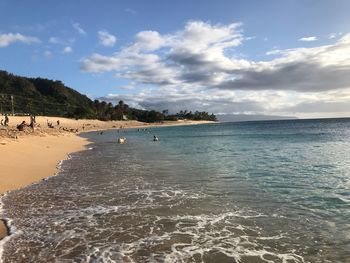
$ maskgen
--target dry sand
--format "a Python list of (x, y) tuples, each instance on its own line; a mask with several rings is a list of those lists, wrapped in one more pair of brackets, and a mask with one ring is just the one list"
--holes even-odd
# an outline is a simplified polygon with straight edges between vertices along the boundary
[(88, 143), (85, 139), (74, 134), (64, 134), (60, 135), (51, 135), (43, 137), (35, 136), (25, 137), (9, 143), (0, 146), (1, 165), (0, 182), (0, 195), (7, 191), (22, 187), (56, 173), (57, 168), (56, 167), (59, 161), (66, 158), (68, 153), (78, 151), (84, 149), (84, 145)]
[[(72, 119), (40, 116), (36, 118), (37, 126), (33, 129), (28, 127), (22, 132), (17, 131), (16, 126), (24, 120), (29, 123), (29, 117), (10, 116), (10, 122), (8, 127), (0, 126), (0, 154), (1, 158), (0, 169), (0, 195), (8, 191), (23, 187), (53, 175), (57, 172), (57, 165), (61, 160), (66, 159), (69, 153), (83, 150), (88, 141), (76, 135), (78, 132), (94, 130), (141, 127), (150, 126), (189, 125), (207, 123), (212, 123), (207, 121), (183, 121), (158, 123), (152, 125), (136, 121), (111, 121), (105, 122), (97, 120), (76, 120)], [(0, 239), (7, 235), (7, 230), (2, 221), (0, 221)], [(46, 122), (51, 122), (54, 128), (49, 128)], [(56, 124), (59, 119), (60, 125)], [(0, 115), (0, 119), (4, 118)]]

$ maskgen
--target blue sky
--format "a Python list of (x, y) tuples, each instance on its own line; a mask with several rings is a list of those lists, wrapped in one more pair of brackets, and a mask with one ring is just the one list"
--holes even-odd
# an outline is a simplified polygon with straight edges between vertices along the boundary
[(263, 1), (116, 1), (33, 1), (0, 0), (0, 63), (2, 69), (18, 75), (62, 80), (67, 85), (93, 98), (103, 98), (110, 101), (124, 100), (135, 107), (160, 110), (166, 107), (173, 111), (186, 107), (191, 110), (207, 110), (215, 113), (274, 114), (291, 115), (301, 117), (323, 117), (350, 116), (350, 90), (349, 70), (350, 62), (349, 54), (350, 1), (343, 0)]

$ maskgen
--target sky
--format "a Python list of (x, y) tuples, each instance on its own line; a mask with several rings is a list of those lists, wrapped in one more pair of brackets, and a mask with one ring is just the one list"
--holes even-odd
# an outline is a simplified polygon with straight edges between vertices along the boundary
[(290, 116), (302, 118), (337, 117), (350, 117), (350, 0), (248, 0), (244, 1), (226, 0), (207, 1), (203, 0), (137, 0), (102, 0), (48, 1), (30, 0), (0, 0), (0, 69), (22, 76), (46, 78), (63, 81), (65, 85), (75, 89), (91, 98), (115, 102), (122, 100), (131, 106), (143, 109), (168, 110), (174, 113), (180, 110), (205, 111), (217, 114), (256, 114)]

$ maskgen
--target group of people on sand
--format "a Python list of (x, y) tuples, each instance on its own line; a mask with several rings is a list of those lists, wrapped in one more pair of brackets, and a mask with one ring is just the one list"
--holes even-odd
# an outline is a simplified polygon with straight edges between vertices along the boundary
[(30, 121), (29, 125), (25, 122), (27, 121), (22, 121), (21, 123), (16, 126), (16, 127), (18, 130), (19, 131), (24, 131), (25, 127), (29, 127), (33, 129), (31, 130), (34, 130), (34, 128), (36, 125), (36, 119), (34, 115), (31, 115), (30, 117)]
[[(36, 116), (32, 115), (30, 117), (30, 123), (28, 124), (27, 125), (26, 121), (23, 121), (15, 127), (20, 131), (24, 131), (25, 126), (26, 127), (31, 127), (34, 131), (34, 127), (36, 123), (35, 117)], [(1, 126), (9, 126), (9, 118), (7, 114), (5, 114), (4, 117), (4, 119), (1, 119), (1, 123), (0, 121)]]
[(64, 131), (78, 133), (79, 131), (79, 129), (72, 128), (60, 127), (59, 126), (59, 130), (63, 130)]
[[(47, 118), (47, 124), (48, 128), (54, 128), (54, 126), (52, 122), (50, 122)], [(59, 120), (57, 120), (57, 124), (59, 127)]]
[[(41, 124), (36, 124), (35, 116), (33, 115), (31, 116), (30, 117), (30, 122), (29, 126), (26, 122), (27, 121), (22, 121), (21, 123), (17, 125), (17, 129), (20, 131), (24, 131), (25, 127), (31, 127), (34, 131), (34, 127), (39, 127), (40, 125)], [(74, 128), (70, 128), (62, 127), (59, 118), (56, 122), (57, 126), (59, 129), (60, 130), (68, 132), (72, 132), (76, 133), (79, 132), (79, 129)], [(48, 120), (50, 119), (47, 119), (47, 127), (52, 129), (55, 128), (54, 123)], [(84, 130), (84, 127), (83, 128)]]
[[(35, 115), (30, 115), (30, 119), (29, 124), (24, 120), (16, 126), (17, 130), (20, 131), (24, 131), (26, 127), (30, 127), (34, 132), (34, 128), (36, 127), (40, 127), (40, 124), (37, 124)], [(62, 127), (59, 125), (61, 125), (60, 120), (57, 120), (56, 122), (57, 124), (57, 128), (58, 126), (60, 131), (61, 130), (69, 132), (74, 132), (76, 133), (80, 131), (78, 129), (74, 129)], [(7, 114), (5, 114), (4, 117), (4, 119), (1, 119), (1, 126), (8, 126), (9, 124), (9, 118)], [(47, 119), (47, 127), (50, 128), (55, 128), (53, 123), (51, 122)]]
[[(79, 131), (79, 129), (71, 128), (62, 127), (61, 124), (60, 119), (59, 118), (56, 122), (58, 128), (59, 126), (59, 130), (62, 130), (67, 132), (71, 132), (78, 133)], [(54, 126), (52, 122), (50, 122), (47, 118), (47, 124), (49, 128), (54, 128)], [(83, 124), (83, 128), (84, 130), (84, 126)]]

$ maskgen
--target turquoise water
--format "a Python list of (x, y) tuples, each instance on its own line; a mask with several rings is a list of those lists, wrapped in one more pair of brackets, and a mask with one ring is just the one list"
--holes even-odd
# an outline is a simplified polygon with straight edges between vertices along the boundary
[[(13, 235), (10, 240), (2, 244), (2, 262), (340, 262), (350, 262), (350, 119), (333, 119), (329, 120), (297, 120), (262, 122), (228, 123), (191, 126), (152, 128), (148, 130), (112, 131), (84, 134), (92, 141), (89, 150), (72, 155), (70, 160), (63, 162), (60, 174), (45, 181), (11, 193), (3, 198), (3, 215), (9, 219)], [(117, 136), (125, 136), (128, 142), (123, 145), (116, 144)], [(161, 139), (157, 142), (151, 141), (155, 134)]]

